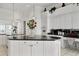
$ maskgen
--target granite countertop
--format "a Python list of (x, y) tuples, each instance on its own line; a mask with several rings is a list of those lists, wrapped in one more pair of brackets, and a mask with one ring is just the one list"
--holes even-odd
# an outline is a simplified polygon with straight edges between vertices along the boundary
[(33, 41), (33, 40), (36, 41), (54, 41), (62, 38), (58, 37), (48, 36), (36, 36), (32, 37), (24, 36), (18, 36), (14, 37), (12, 36), (7, 37), (10, 39), (8, 40), (26, 40), (30, 41), (28, 40)]
[(79, 38), (79, 35), (74, 35), (76, 36), (62, 36), (64, 37), (75, 38)]
[(79, 35), (78, 37), (68, 36), (64, 36), (62, 37), (73, 38), (78, 38), (79, 40)]

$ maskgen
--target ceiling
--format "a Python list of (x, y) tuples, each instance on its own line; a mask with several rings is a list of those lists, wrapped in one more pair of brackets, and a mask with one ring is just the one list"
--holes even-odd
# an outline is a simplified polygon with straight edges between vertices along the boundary
[[(28, 17), (31, 13), (33, 10), (33, 6), (36, 6), (39, 7), (37, 6), (41, 7), (40, 11), (42, 11), (46, 6), (46, 8), (50, 6), (54, 7), (52, 6), (60, 7), (61, 5), (61, 3), (13, 3), (15, 4), (11, 3), (0, 3), (0, 8), (6, 10), (10, 11), (8, 12), (13, 12), (13, 11), (17, 12), (17, 13), (22, 15), (23, 16)], [(14, 9), (13, 7), (14, 5)]]
[[(33, 6), (38, 6), (43, 8), (49, 6), (53, 4), (54, 3), (13, 3), (15, 4), (11, 3), (0, 3), (0, 8), (7, 10), (9, 10), (9, 12), (13, 12), (14, 11), (20, 14), (22, 14), (26, 16), (28, 16), (31, 11), (33, 11)], [(14, 5), (14, 9), (13, 7)], [(41, 11), (41, 10), (40, 9), (40, 11)]]
[[(54, 3), (14, 3), (14, 7), (16, 11), (16, 9), (23, 10), (23, 9), (26, 10), (29, 8), (32, 8), (34, 4), (34, 6), (46, 7), (52, 5)], [(11, 3), (0, 3), (0, 8), (10, 9), (10, 11), (13, 7), (13, 4)]]
[[(61, 3), (14, 3), (14, 10), (18, 12), (26, 12), (26, 13), (30, 10), (32, 10), (34, 4), (34, 6), (39, 6), (43, 8), (47, 7), (52, 6), (60, 7), (61, 5)], [(13, 12), (13, 4), (11, 3), (0, 3), (0, 8), (9, 9), (11, 11), (12, 10)]]

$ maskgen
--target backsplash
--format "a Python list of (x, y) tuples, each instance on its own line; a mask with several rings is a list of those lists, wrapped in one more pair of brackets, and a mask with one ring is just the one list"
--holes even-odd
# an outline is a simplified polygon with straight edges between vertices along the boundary
[(79, 30), (77, 29), (51, 29), (49, 34), (48, 32), (48, 35), (56, 35), (67, 36), (78, 37), (79, 35)]

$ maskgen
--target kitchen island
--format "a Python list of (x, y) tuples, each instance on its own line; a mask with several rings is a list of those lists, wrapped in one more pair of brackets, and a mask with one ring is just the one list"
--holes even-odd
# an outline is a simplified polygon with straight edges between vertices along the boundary
[(60, 47), (61, 49), (60, 44), (60, 37), (56, 37), (42, 36), (29, 37), (27, 36), (17, 36), (15, 37), (11, 36), (10, 38), (9, 36), (8, 45), (8, 55), (11, 56), (59, 56), (60, 54)]

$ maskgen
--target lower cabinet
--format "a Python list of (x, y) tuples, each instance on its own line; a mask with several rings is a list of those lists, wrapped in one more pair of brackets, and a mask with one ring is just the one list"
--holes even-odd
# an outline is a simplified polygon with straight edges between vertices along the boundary
[(8, 55), (11, 56), (30, 56), (31, 55), (31, 51), (30, 42), (32, 41), (26, 41), (28, 42), (24, 41), (13, 40), (9, 40), (8, 43)]
[(32, 51), (32, 56), (43, 56), (43, 50), (44, 44), (43, 46), (43, 41), (32, 41), (32, 46), (33, 44)]
[(13, 40), (9, 40), (8, 43), (8, 55), (13, 56), (43, 56), (43, 41), (23, 41)]
[(14, 40), (8, 40), (8, 55), (11, 56), (59, 56), (60, 50), (59, 48), (61, 47), (58, 45), (60, 45), (59, 41), (28, 41)]
[(0, 48), (2, 46), (6, 47), (8, 38), (7, 37), (4, 33), (3, 35), (0, 35)]
[(47, 56), (59, 56), (60, 54), (60, 44), (59, 40), (57, 41), (45, 41), (44, 44), (44, 55)]
[(15, 42), (9, 41), (8, 44), (8, 55), (11, 56), (16, 56), (20, 55), (20, 48), (19, 50), (20, 47), (18, 42), (16, 40)]
[(20, 51), (20, 55), (23, 56), (30, 56), (31, 54), (31, 46), (30, 45), (31, 41), (23, 42), (25, 41), (21, 42), (20, 43), (20, 49), (19, 47)]

